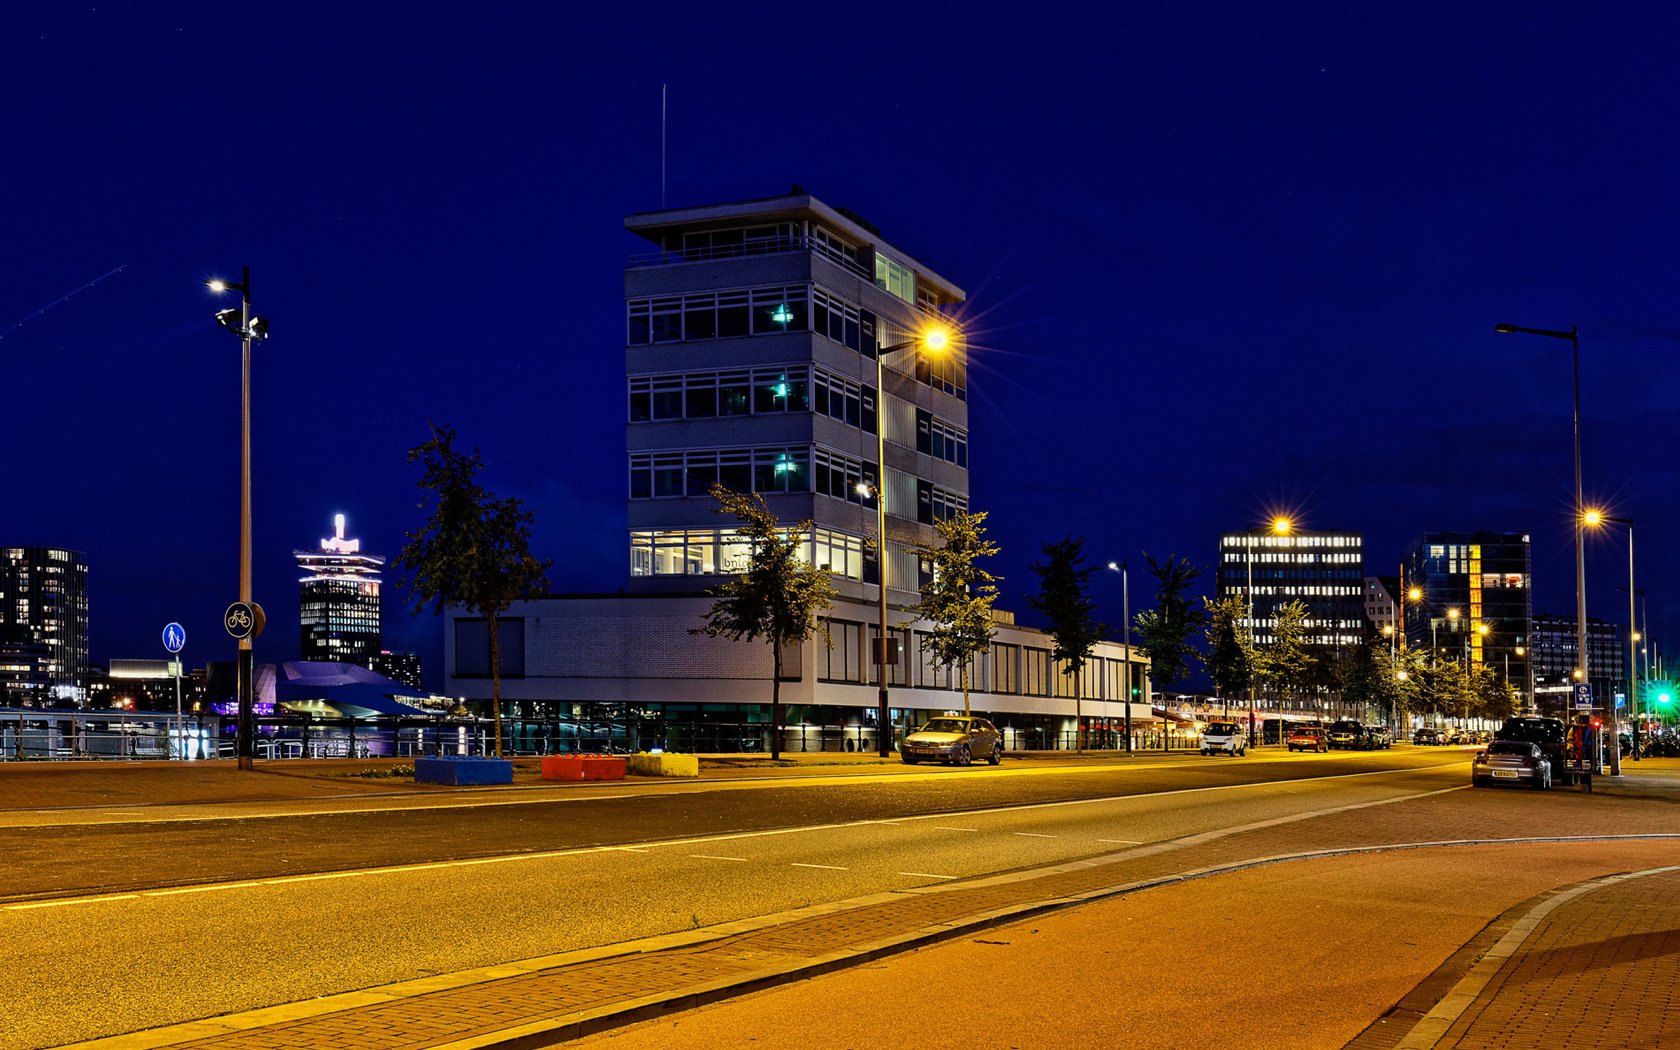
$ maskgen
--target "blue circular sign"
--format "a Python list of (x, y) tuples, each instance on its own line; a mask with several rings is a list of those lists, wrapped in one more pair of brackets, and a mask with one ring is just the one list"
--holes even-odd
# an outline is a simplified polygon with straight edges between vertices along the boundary
[(184, 646), (186, 637), (184, 629), (179, 623), (171, 622), (164, 628), (162, 636), (163, 644), (167, 651), (173, 654), (180, 652)]

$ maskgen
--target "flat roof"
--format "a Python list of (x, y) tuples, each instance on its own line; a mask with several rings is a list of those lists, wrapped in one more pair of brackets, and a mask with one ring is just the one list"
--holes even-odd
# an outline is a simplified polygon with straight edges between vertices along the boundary
[(944, 297), (960, 302), (966, 300), (966, 294), (961, 288), (902, 251), (874, 231), (808, 193), (797, 193), (787, 195), (638, 213), (625, 217), (626, 229), (656, 243), (660, 233), (675, 228), (708, 226), (733, 220), (768, 222), (815, 218), (857, 242), (877, 245), (898, 261), (914, 269), (919, 279), (933, 285)]

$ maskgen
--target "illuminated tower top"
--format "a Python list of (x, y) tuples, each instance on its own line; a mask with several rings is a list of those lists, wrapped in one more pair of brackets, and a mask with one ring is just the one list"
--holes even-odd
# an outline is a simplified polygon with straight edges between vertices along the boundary
[(294, 550), (300, 570), (300, 657), (305, 660), (343, 661), (366, 667), (381, 650), (380, 577), (386, 558), (362, 552), (359, 539), (345, 537), (345, 514), (334, 515), (334, 536), (320, 540), (319, 550)]

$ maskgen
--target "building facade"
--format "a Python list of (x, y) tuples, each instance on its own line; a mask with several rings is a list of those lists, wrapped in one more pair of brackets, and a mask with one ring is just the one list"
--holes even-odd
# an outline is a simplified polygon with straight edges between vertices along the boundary
[(79, 551), (50, 547), (0, 547), (0, 665), (4, 665), (3, 679), (19, 702), (41, 702), (43, 688), (57, 701), (81, 699), (88, 679), (88, 638), (89, 616), (86, 557)]
[[(782, 523), (809, 521), (801, 555), (831, 573), (839, 596), (825, 620), (827, 634), (785, 652), (781, 695), (787, 719), (836, 728), (858, 747), (873, 748), (878, 737), (874, 653), (884, 586), (898, 659), (888, 667), (893, 733), (931, 711), (962, 710), (960, 677), (930, 659), (924, 625), (909, 612), (930, 572), (914, 548), (938, 545), (935, 522), (970, 507), (966, 351), (957, 308), (965, 299), (962, 289), (888, 242), (867, 221), (796, 189), (788, 196), (632, 215), (625, 227), (648, 244), (625, 270), (626, 594), (559, 596), (516, 604), (499, 623), (502, 689), (516, 718), (595, 717), (617, 711), (628, 716), (744, 724), (768, 721), (773, 661), (765, 645), (693, 636), (711, 604), (702, 592), (743, 569), (749, 549), (717, 512), (713, 486), (759, 494)], [(978, 712), (995, 714), (1013, 745), (1072, 743), (1076, 709), (1087, 729), (1149, 714), (1145, 660), (1105, 642), (1079, 684), (1057, 672), (1048, 637), (998, 612), (996, 644), (970, 670), (971, 701)], [(454, 609), (445, 630), (446, 690), (455, 697), (488, 695), (488, 635), (485, 621)], [(921, 340), (934, 329), (948, 336), (938, 353)], [(885, 512), (885, 542), (878, 542), (878, 509)]]
[(1272, 643), (1279, 607), (1298, 600), (1307, 606), (1307, 644), (1350, 649), (1366, 637), (1365, 595), (1362, 538), (1361, 533), (1336, 531), (1292, 531), (1282, 534), (1258, 529), (1221, 536), (1217, 587), (1219, 599), (1238, 598), (1253, 609), (1248, 625), (1251, 636), (1259, 646)]
[(334, 517), (335, 535), (320, 541), (319, 550), (294, 550), (300, 571), (300, 659), (308, 661), (339, 661), (368, 667), (381, 650), (381, 618), (380, 577), (386, 558), (362, 552), (359, 539), (345, 538), (345, 516), (341, 514)]
[(1364, 611), (1371, 630), (1375, 635), (1385, 638), (1394, 637), (1399, 628), (1398, 618), (1399, 602), (1399, 577), (1367, 576), (1364, 580)]
[(381, 651), (370, 659), (369, 669), (394, 681), (400, 682), (416, 690), (421, 689), (421, 678), (422, 668), (419, 654), (411, 652), (401, 652)]
[[(1537, 700), (1542, 708), (1553, 713), (1574, 714), (1574, 674), (1578, 667), (1578, 615), (1557, 615), (1544, 613), (1533, 616), (1534, 685)], [(1605, 699), (1628, 690), (1626, 671), (1627, 636), (1620, 625), (1589, 617), (1587, 624), (1587, 670), (1596, 703), (1603, 707)]]
[(1424, 533), (1407, 547), (1403, 557), (1404, 629), (1408, 648), (1426, 649), (1441, 658), (1462, 658), (1494, 668), (1526, 696), (1529, 692), (1533, 629), (1530, 539), (1526, 533), (1507, 532), (1439, 533)]

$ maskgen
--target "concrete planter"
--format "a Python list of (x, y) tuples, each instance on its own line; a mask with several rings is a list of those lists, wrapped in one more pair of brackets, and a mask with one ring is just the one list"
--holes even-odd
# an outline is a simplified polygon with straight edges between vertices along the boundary
[(553, 755), (544, 757), (541, 764), (541, 776), (546, 780), (576, 781), (581, 780), (622, 780), (626, 775), (626, 761), (624, 757), (603, 755)]
[(687, 777), (699, 777), (699, 767), (697, 755), (651, 754), (644, 753), (626, 756), (627, 769), (632, 774), (648, 776)]
[(513, 779), (512, 760), (480, 757), (442, 757), (438, 758), (415, 758), (415, 783), (430, 783), (459, 786), (511, 784)]

